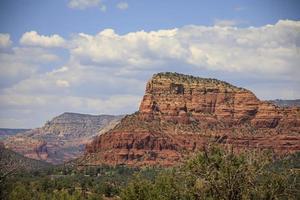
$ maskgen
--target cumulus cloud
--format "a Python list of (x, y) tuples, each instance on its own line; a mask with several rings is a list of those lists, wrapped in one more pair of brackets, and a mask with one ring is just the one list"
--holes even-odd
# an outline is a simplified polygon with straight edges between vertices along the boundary
[(125, 10), (128, 9), (129, 6), (127, 2), (120, 2), (117, 4), (117, 8), (121, 10)]
[(122, 66), (122, 71), (126, 68), (135, 69), (137, 70), (152, 69), (156, 67), (160, 67), (170, 61), (183, 60), (188, 50), (181, 46), (180, 41), (175, 38), (178, 31), (177, 29), (157, 31), (158, 32), (145, 32), (143, 31), (130, 33), (125, 35), (118, 35), (111, 29), (106, 29), (94, 36), (84, 34), (80, 34), (72, 41), (73, 45), (70, 51), (73, 58), (82, 63), (91, 63), (104, 66), (114, 67), (118, 67)]
[(108, 97), (112, 95), (134, 95), (141, 94), (144, 89), (144, 81), (138, 80), (131, 78), (120, 76), (118, 76), (117, 69), (109, 69), (92, 66), (84, 66), (73, 63), (69, 63), (70, 66), (64, 66), (42, 74), (37, 74), (19, 82), (8, 88), (3, 89), (2, 91), (7, 94), (23, 94), (44, 95), (48, 94), (62, 96), (67, 94), (85, 97), (86, 96), (95, 97)]
[(10, 35), (8, 34), (0, 33), (0, 48), (6, 48), (11, 46), (12, 42), (10, 39)]
[(43, 67), (49, 63), (54, 63), (60, 60), (58, 56), (52, 53), (40, 48), (33, 48), (13, 47), (10, 51), (6, 52), (0, 52), (0, 90), (13, 84), (20, 82), (21, 80), (29, 78), (39, 70), (39, 67)]
[[(262, 74), (266, 73), (270, 76), (286, 76), (297, 78), (299, 74), (298, 63), (300, 63), (299, 51), (300, 41), (300, 22), (284, 20), (286, 21), (280, 21), (274, 25), (268, 25), (256, 28), (252, 27), (246, 28), (225, 27), (217, 26), (212, 27), (200, 26), (187, 26), (182, 28), (147, 32), (142, 31), (129, 33), (124, 35), (120, 35), (116, 33), (111, 29), (106, 29), (95, 35), (79, 34), (72, 41), (73, 44), (70, 50), (72, 57), (82, 64), (97, 64), (103, 66), (118, 67), (122, 70), (144, 70), (158, 68), (161, 70), (169, 69), (170, 64), (178, 63), (193, 67), (196, 69), (205, 69), (217, 71), (242, 72), (243, 73)], [(172, 69), (176, 69), (175, 65)]]
[[(27, 76), (15, 78), (15, 83), (0, 87), (0, 115), (11, 115), (7, 123), (19, 123), (17, 116), (35, 116), (36, 122), (27, 122), (33, 126), (48, 119), (65, 111), (79, 112), (97, 114), (101, 113), (116, 114), (133, 112), (138, 109), (139, 103), (144, 92), (146, 82), (152, 74), (162, 71), (173, 71), (222, 79), (253, 90), (262, 99), (279, 98), (300, 98), (299, 81), (300, 71), (299, 67), (300, 59), (300, 21), (282, 20), (273, 25), (243, 28), (228, 26), (188, 26), (171, 29), (153, 31), (147, 32), (141, 31), (119, 34), (112, 29), (105, 29), (94, 35), (82, 33), (75, 34), (69, 39), (64, 39), (64, 46), (69, 52), (69, 57), (67, 61), (55, 66), (55, 57), (48, 49), (33, 47), (14, 47), (11, 52), (2, 53), (0, 59), (1, 73), (13, 66), (20, 66), (15, 68), (15, 74), (28, 74)], [(50, 70), (42, 70), (43, 64), (51, 62), (55, 67)], [(21, 72), (25, 69), (29, 69), (26, 73)], [(38, 112), (44, 117), (38, 116)]]
[(39, 35), (36, 31), (31, 31), (23, 34), (20, 40), (20, 43), (23, 45), (34, 46), (47, 47), (45, 48), (54, 47), (63, 47), (65, 43), (65, 39), (60, 36), (56, 34), (48, 36), (43, 35)]

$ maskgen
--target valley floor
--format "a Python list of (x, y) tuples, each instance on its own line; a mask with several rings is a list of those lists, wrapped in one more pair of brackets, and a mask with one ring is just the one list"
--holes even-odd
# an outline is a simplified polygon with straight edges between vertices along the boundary
[(123, 165), (114, 167), (106, 166), (76, 167), (73, 165), (64, 165), (45, 168), (37, 171), (23, 172), (17, 172), (11, 175), (1, 179), (1, 199), (5, 200), (50, 199), (103, 199), (112, 200), (117, 199), (132, 200), (165, 199), (163, 200), (182, 199), (279, 199), (298, 199), (300, 195), (299, 187), (300, 181), (300, 155), (299, 153), (280, 159), (276, 159), (268, 152), (263, 152), (255, 153), (251, 152), (235, 155), (228, 151), (222, 150), (217, 147), (211, 147), (210, 149), (199, 153), (185, 163), (172, 168), (159, 168), (155, 167), (133, 168), (129, 168)]

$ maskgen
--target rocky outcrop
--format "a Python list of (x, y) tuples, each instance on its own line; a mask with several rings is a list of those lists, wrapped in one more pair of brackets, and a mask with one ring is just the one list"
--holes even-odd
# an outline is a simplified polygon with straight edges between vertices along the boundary
[(147, 84), (145, 93), (138, 112), (126, 117), (113, 129), (98, 137), (86, 147), (86, 155), (78, 162), (84, 164), (99, 164), (103, 163), (111, 165), (124, 164), (137, 166), (146, 165), (156, 165), (169, 166), (178, 163), (185, 157), (196, 151), (200, 150), (210, 143), (218, 143), (225, 146), (230, 145), (237, 151), (248, 149), (269, 149), (279, 154), (294, 152), (300, 150), (300, 108), (281, 108), (269, 102), (261, 101), (250, 91), (215, 79), (206, 79), (174, 73), (160, 73), (155, 75)]
[(93, 115), (74, 113), (63, 113), (63, 114), (53, 118), (51, 121), (46, 122), (46, 123), (43, 128), (43, 132), (52, 134), (62, 138), (74, 137), (76, 138), (84, 136), (84, 137), (89, 136), (93, 136), (100, 130), (111, 122), (118, 121), (120, 118), (120, 116), (106, 115)]
[(251, 91), (241, 88), (239, 88), (225, 82), (214, 79), (209, 79), (199, 78), (191, 76), (171, 73), (162, 73), (156, 75), (148, 82), (145, 94), (140, 106), (140, 114), (143, 119), (151, 119), (158, 117), (161, 119), (175, 122), (188, 123), (192, 121), (202, 122), (212, 125), (221, 125), (229, 127), (246, 123), (251, 123), (254, 127), (265, 128), (273, 128), (279, 126), (285, 126), (287, 117), (299, 127), (300, 121), (295, 115), (299, 114), (299, 108), (289, 109), (282, 109), (271, 103), (260, 101)]
[(252, 117), (257, 112), (259, 101), (251, 92), (214, 79), (203, 79), (184, 75), (168, 74), (157, 74), (149, 81), (146, 88), (146, 92), (142, 101), (139, 109), (141, 116), (145, 119), (153, 119), (153, 117), (158, 116), (162, 119), (177, 122), (189, 123), (191, 121), (189, 120), (206, 121), (212, 124), (222, 121), (230, 125), (234, 123), (238, 123), (246, 118)]
[(122, 116), (102, 115), (90, 115), (74, 113), (64, 113), (56, 117), (49, 121), (41, 128), (34, 129), (8, 138), (3, 141), (6, 147), (15, 151), (27, 157), (35, 159), (42, 160), (55, 164), (59, 164), (78, 157), (83, 154), (86, 143), (90, 142), (101, 130), (109, 130), (109, 128), (113, 128), (120, 120)]

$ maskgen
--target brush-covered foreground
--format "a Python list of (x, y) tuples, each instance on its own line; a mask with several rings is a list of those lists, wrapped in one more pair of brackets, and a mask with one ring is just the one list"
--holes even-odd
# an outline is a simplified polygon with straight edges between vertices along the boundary
[(229, 200), (248, 199), (299, 199), (300, 195), (299, 187), (300, 185), (300, 153), (291, 155), (282, 159), (277, 159), (269, 152), (245, 152), (238, 154), (233, 154), (231, 150), (222, 150), (217, 147), (208, 147), (204, 152), (200, 152), (180, 166), (165, 169), (155, 168), (128, 168), (125, 166), (110, 167), (106, 166), (96, 166), (85, 168), (79, 167), (75, 167), (68, 165), (50, 168), (29, 173), (21, 173), (10, 176), (1, 182), (1, 199), (19, 200), (36, 199), (58, 199), (113, 199), (136, 200), (172, 200), (225, 199)]

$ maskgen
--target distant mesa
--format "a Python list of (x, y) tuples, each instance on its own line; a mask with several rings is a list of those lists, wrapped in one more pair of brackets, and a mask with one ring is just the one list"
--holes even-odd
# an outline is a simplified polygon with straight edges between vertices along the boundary
[(92, 141), (93, 137), (114, 127), (120, 120), (123, 116), (103, 115), (92, 115), (66, 112), (56, 117), (49, 121), (47, 121), (43, 127), (31, 130), (14, 135), (3, 140), (4, 144), (7, 148), (19, 153), (27, 157), (52, 163), (53, 164), (59, 164), (81, 156), (84, 152), (85, 144)]
[(300, 107), (300, 99), (290, 100), (277, 99), (275, 100), (270, 100), (270, 102), (281, 107), (296, 107), (294, 106)]
[(246, 149), (269, 149), (278, 154), (292, 153), (300, 150), (300, 107), (281, 107), (271, 102), (260, 100), (250, 91), (216, 79), (201, 78), (182, 74), (166, 72), (155, 74), (147, 84), (145, 94), (141, 102), (139, 111), (122, 119), (116, 127), (97, 137), (87, 146), (85, 155), (77, 162), (85, 165), (104, 164), (114, 165), (123, 164), (135, 166), (152, 165), (170, 166), (176, 164), (195, 151), (202, 150), (207, 144), (218, 143), (225, 146), (230, 145), (237, 151), (242, 151)]

